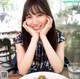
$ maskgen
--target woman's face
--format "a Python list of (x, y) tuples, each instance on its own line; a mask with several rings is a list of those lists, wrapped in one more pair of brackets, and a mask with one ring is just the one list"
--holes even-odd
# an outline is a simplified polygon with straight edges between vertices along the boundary
[(34, 10), (35, 14), (31, 13), (31, 10), (29, 13), (26, 17), (26, 21), (28, 26), (29, 26), (33, 29), (38, 33), (42, 32), (41, 31), (45, 26), (47, 22), (47, 15), (44, 15), (46, 14), (36, 12), (34, 8), (33, 7), (33, 12)]

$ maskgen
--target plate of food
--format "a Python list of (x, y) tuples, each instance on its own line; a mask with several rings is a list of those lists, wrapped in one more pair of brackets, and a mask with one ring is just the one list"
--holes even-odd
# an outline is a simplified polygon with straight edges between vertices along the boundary
[(68, 78), (60, 74), (59, 74), (52, 72), (33, 72), (35, 73), (31, 73), (24, 76), (19, 79), (68, 79)]

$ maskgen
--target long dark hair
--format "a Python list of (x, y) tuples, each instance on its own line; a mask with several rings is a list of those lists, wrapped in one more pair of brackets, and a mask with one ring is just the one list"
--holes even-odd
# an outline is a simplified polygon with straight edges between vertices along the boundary
[[(28, 14), (30, 10), (33, 14), (34, 12), (32, 7), (34, 7), (37, 12), (43, 12), (39, 9), (41, 8), (45, 13), (47, 15), (53, 18), (50, 8), (48, 4), (47, 0), (27, 0), (24, 5), (23, 13), (22, 20), (22, 25), (23, 23), (26, 19), (26, 17)], [(56, 31), (55, 27), (54, 18), (53, 20), (52, 27), (47, 34), (47, 37), (50, 43), (54, 49), (55, 51), (56, 49), (57, 44), (56, 35)], [(31, 39), (31, 35), (22, 27), (22, 35), (23, 43), (25, 50), (26, 50), (29, 44)]]

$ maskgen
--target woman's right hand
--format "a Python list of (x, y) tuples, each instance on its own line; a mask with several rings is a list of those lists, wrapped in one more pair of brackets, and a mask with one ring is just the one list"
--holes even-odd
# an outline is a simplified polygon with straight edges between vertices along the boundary
[(34, 30), (26, 24), (26, 21), (24, 21), (23, 24), (24, 29), (33, 37), (38, 37), (39, 39), (39, 34), (35, 32), (37, 31)]

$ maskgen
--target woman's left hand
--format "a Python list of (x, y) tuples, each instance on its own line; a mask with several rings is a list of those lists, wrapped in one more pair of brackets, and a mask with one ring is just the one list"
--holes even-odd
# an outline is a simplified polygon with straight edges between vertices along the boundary
[(42, 35), (46, 36), (46, 35), (51, 28), (52, 27), (52, 23), (53, 19), (49, 16), (47, 18), (48, 22), (47, 23), (40, 33), (40, 38)]

